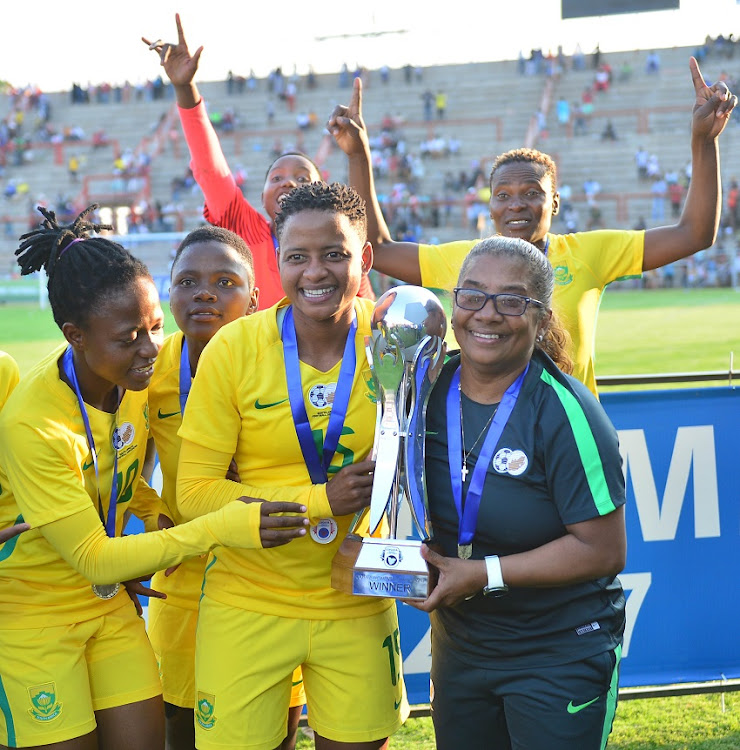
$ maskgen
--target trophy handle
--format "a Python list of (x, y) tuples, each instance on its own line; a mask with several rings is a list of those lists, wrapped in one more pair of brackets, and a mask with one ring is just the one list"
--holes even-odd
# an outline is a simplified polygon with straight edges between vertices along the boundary
[(405, 406), (405, 394), (403, 390), (404, 374), (404, 365), (400, 350), (396, 342), (388, 341), (380, 336), (373, 341), (373, 358), (378, 386), (378, 421), (374, 449), (376, 463), (371, 496), (369, 533), (373, 535), (382, 520), (390, 503), (396, 500), (397, 485), (396, 481), (402, 426), (399, 421), (399, 413)]
[(442, 339), (436, 336), (436, 341), (430, 336), (418, 350), (411, 369), (415, 374), (412, 383), (412, 400), (408, 423), (407, 438), (405, 442), (405, 463), (407, 474), (404, 485), (409, 499), (409, 504), (414, 522), (423, 539), (430, 539), (433, 535), (428, 508), (425, 469), (425, 449), (426, 411), (432, 388), (441, 371), (440, 363), (443, 362), (445, 347)]
[(375, 388), (376, 406), (376, 420), (372, 450), (371, 449), (370, 459), (375, 460), (377, 456), (380, 431), (380, 425), (382, 414), (382, 403), (380, 395), (380, 388), (378, 378), (373, 359), (372, 340), (372, 336), (365, 336), (365, 354), (373, 380)]

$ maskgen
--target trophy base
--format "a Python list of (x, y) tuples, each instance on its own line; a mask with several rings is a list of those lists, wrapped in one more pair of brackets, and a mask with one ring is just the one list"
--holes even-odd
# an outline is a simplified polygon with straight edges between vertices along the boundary
[(431, 591), (428, 567), (420, 553), (421, 542), (414, 540), (364, 538), (351, 534), (345, 538), (333, 560), (331, 582), (333, 588), (353, 595), (415, 600), (425, 600)]

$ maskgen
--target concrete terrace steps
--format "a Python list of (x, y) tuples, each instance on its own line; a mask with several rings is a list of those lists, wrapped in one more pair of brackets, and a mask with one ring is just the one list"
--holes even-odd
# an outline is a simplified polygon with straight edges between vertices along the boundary
[[(658, 76), (647, 76), (644, 71), (645, 51), (603, 54), (617, 77), (623, 60), (629, 59), (634, 69), (630, 82), (616, 82), (609, 93), (595, 96), (596, 110), (589, 135), (571, 138), (557, 123), (554, 104), (561, 93), (572, 103), (593, 80), (594, 70), (568, 71), (556, 84), (548, 117), (548, 138), (539, 140), (537, 147), (552, 154), (558, 160), (561, 184), (570, 184), (576, 196), (588, 174), (595, 173), (604, 193), (632, 193), (649, 191), (649, 183), (637, 183), (634, 153), (640, 145), (658, 154), (661, 164), (681, 171), (690, 156), (688, 130), (693, 97), (688, 67), (689, 49), (660, 50), (662, 69)], [(363, 97), (364, 113), (371, 135), (379, 133), (383, 116), (400, 114), (406, 119), (402, 128), (408, 151), (417, 153), (420, 142), (433, 134), (461, 139), (461, 151), (457, 157), (424, 160), (425, 174), (421, 182), (420, 192), (433, 196), (441, 193), (445, 171), (469, 173), (472, 161), (480, 162), (486, 175), (496, 154), (522, 145), (530, 119), (539, 107), (545, 80), (544, 76), (519, 76), (516, 61), (425, 67), (422, 80), (406, 84), (401, 70), (392, 69), (389, 85), (382, 85), (378, 71), (371, 72)], [(266, 80), (259, 80), (258, 90), (228, 96), (225, 81), (198, 82), (211, 114), (233, 107), (241, 128), (235, 135), (221, 134), (222, 147), (232, 169), (241, 164), (248, 170), (247, 199), (259, 206), (262, 181), (277, 136), (284, 147), (297, 141), (296, 115), (300, 112), (316, 112), (318, 127), (303, 133), (303, 149), (314, 156), (323, 138), (323, 124), (336, 103), (349, 103), (351, 88), (339, 88), (339, 74), (317, 75), (318, 87), (308, 91), (302, 78), (294, 112), (288, 112), (284, 102), (274, 100), (275, 123), (268, 129), (266, 111), (268, 97)], [(136, 149), (143, 143), (154, 151), (154, 145), (148, 141), (160, 120), (170, 114), (175, 100), (169, 95), (158, 101), (132, 100), (127, 103), (71, 105), (68, 93), (51, 94), (53, 124), (81, 126), (89, 136), (102, 127), (121, 149)], [(53, 150), (38, 148), (33, 163), (20, 168), (8, 167), (5, 178), (22, 177), (29, 182), (32, 197), (42, 194), (53, 204), (59, 193), (73, 195), (77, 190), (67, 174), (66, 158), (76, 146), (65, 144), (63, 163), (55, 163)], [(172, 179), (185, 173), (188, 157), (182, 137), (176, 154), (166, 138), (163, 150), (153, 156), (150, 179), (152, 199), (165, 204), (170, 200)], [(29, 197), (2, 202), (2, 214), (11, 219), (11, 235), (0, 238), (0, 271), (11, 266), (14, 238), (28, 227)], [(640, 214), (649, 214), (650, 200), (633, 198), (626, 221), (618, 216), (615, 201), (604, 200), (602, 207), (606, 226), (631, 226)], [(86, 159), (80, 174), (104, 174), (112, 169), (113, 147), (93, 151), (81, 143), (80, 154)], [(443, 89), (449, 98), (445, 120), (424, 121), (422, 94), (428, 89), (434, 93)], [(740, 127), (731, 124), (721, 141), (725, 173), (729, 177), (740, 140)], [(471, 235), (459, 209), (452, 215), (453, 226), (427, 231), (442, 240)], [(198, 190), (179, 198), (188, 218), (187, 230), (198, 224), (203, 197)], [(345, 156), (332, 148), (323, 165), (332, 180), (346, 180)], [(601, 142), (598, 136), (610, 111), (620, 140), (615, 143)], [(709, 58), (701, 68), (707, 77), (717, 76), (727, 61)], [(640, 134), (635, 109), (649, 108), (648, 131)], [(379, 193), (390, 190), (389, 180), (378, 180)], [(585, 222), (585, 208), (578, 207)], [(102, 191), (106, 183), (94, 183)]]

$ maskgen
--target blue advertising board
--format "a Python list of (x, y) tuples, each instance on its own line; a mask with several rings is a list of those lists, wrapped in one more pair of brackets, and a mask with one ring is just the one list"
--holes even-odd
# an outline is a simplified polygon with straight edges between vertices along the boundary
[[(626, 516), (628, 547), (626, 570), (619, 576), (627, 596), (627, 613), (620, 686), (627, 687), (740, 678), (740, 642), (737, 635), (740, 618), (740, 588), (737, 577), (740, 567), (740, 388), (715, 388), (602, 394), (601, 401), (619, 433), (627, 490)], [(403, 604), (399, 610), (406, 682), (411, 704), (429, 702), (430, 634), (427, 616)]]

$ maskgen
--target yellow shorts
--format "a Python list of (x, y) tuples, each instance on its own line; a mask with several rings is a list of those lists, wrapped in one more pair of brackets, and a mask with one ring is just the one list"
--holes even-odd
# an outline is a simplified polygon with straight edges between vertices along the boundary
[[(158, 663), (162, 685), (163, 697), (166, 702), (182, 708), (194, 709), (195, 699), (195, 655), (197, 611), (168, 604), (165, 600), (150, 597), (148, 633)], [(306, 700), (301, 670), (297, 668), (293, 674), (290, 707), (305, 705)]]
[(143, 620), (137, 616), (133, 604), (127, 602), (124, 606), (106, 615), (80, 623), (36, 629), (0, 630), (0, 743), (10, 747), (22, 747), (44, 745), (80, 737), (96, 729), (95, 711), (142, 701), (161, 694), (161, 687), (155, 658), (147, 637)]
[(201, 601), (197, 637), (196, 668), (196, 744), (199, 750), (271, 750), (280, 744), (286, 733), (286, 720), (293, 670), (301, 664), (308, 706), (308, 723), (321, 736), (339, 742), (366, 742), (391, 736), (409, 715), (402, 673), (398, 624), (395, 606), (377, 615), (347, 620), (305, 620), (271, 616), (235, 608), (204, 597)]

